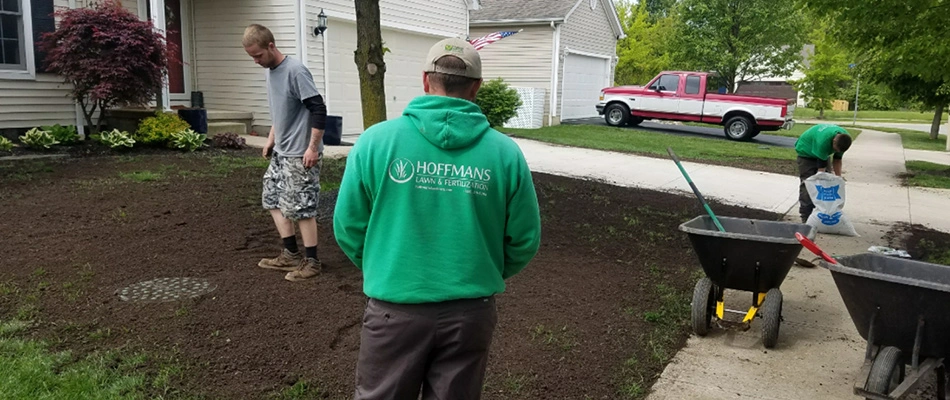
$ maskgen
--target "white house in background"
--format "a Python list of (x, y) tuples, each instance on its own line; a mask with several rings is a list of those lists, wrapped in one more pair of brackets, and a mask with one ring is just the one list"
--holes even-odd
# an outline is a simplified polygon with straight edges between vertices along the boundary
[[(123, 0), (122, 5), (140, 17), (180, 32), (167, 38), (180, 45), (182, 65), (170, 65), (165, 108), (190, 105), (191, 92), (201, 91), (211, 120), (216, 112), (228, 119), (246, 119), (258, 132), (266, 132), (271, 124), (262, 69), (247, 56), (241, 44), (244, 28), (251, 23), (259, 23), (269, 27), (275, 34), (278, 46), (284, 53), (302, 60), (310, 68), (317, 86), (325, 96), (330, 114), (343, 116), (344, 134), (359, 134), (363, 131), (358, 74), (354, 59), (357, 40), (355, 8), (353, 0)], [(4, 23), (13, 20), (19, 25), (16, 31), (3, 29), (2, 49), (14, 48), (17, 53), (0, 57), (0, 129), (21, 129), (50, 124), (76, 124), (83, 118), (67, 95), (68, 90), (59, 77), (37, 69), (35, 42), (43, 31), (52, 29), (53, 19), (48, 15), (55, 9), (87, 7), (93, 0), (4, 0), (0, 10)], [(468, 33), (468, 12), (478, 8), (479, 0), (380, 0), (382, 39), (391, 52), (386, 54), (386, 91), (388, 116), (397, 117), (413, 97), (422, 95), (421, 68), (429, 47), (444, 37), (466, 37)], [(328, 16), (328, 28), (321, 36), (313, 33), (321, 9)]]
[[(738, 94), (791, 99), (796, 100), (797, 107), (804, 107), (806, 102), (804, 94), (794, 88), (791, 82), (802, 79), (805, 76), (801, 68), (797, 68), (790, 76), (783, 77), (767, 76), (761, 77), (751, 81), (738, 82), (736, 92)], [(801, 51), (802, 63), (807, 69), (810, 64), (810, 57), (815, 53), (815, 46), (812, 44), (806, 44)]]
[(471, 11), (470, 36), (474, 38), (498, 31), (522, 31), (480, 49), (483, 66), (483, 76), (486, 80), (500, 77), (514, 87), (538, 88), (545, 90), (544, 122), (550, 126), (564, 120), (599, 116), (595, 108), (601, 89), (612, 85), (617, 58), (616, 43), (624, 34), (612, 0), (481, 0), (479, 9)]

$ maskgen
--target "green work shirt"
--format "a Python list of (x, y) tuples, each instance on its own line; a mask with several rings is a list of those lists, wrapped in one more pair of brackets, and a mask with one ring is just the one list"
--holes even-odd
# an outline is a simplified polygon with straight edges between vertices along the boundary
[(841, 134), (850, 136), (846, 130), (836, 125), (830, 124), (818, 124), (805, 131), (797, 140), (795, 147), (798, 156), (826, 160), (833, 155), (836, 159), (842, 157), (842, 153), (835, 153), (833, 147), (833, 140), (836, 135)]

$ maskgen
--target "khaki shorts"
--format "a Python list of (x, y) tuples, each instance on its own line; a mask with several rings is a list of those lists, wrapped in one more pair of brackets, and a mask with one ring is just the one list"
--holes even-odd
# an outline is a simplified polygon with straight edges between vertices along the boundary
[(320, 173), (323, 155), (319, 153), (317, 165), (308, 169), (303, 167), (303, 157), (286, 157), (274, 154), (271, 158), (268, 168), (263, 177), (262, 205), (265, 210), (279, 209), (286, 218), (293, 220), (303, 220), (317, 217), (317, 210), (319, 203), (320, 181)]

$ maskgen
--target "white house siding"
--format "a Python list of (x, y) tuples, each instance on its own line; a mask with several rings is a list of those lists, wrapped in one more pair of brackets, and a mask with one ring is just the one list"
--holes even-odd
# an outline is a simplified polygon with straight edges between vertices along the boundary
[(554, 31), (549, 25), (539, 26), (521, 26), (513, 25), (500, 27), (473, 27), (470, 32), (471, 38), (477, 38), (496, 31), (524, 29), (522, 32), (489, 45), (479, 51), (482, 59), (483, 75), (485, 81), (501, 77), (511, 86), (520, 87), (540, 88), (545, 90), (544, 119), (545, 123), (550, 110)]
[[(608, 16), (609, 10), (604, 8), (604, 2), (597, 0), (595, 9), (591, 9), (589, 0), (582, 0), (561, 28), (560, 61), (558, 75), (559, 82), (558, 87), (558, 102), (557, 109), (560, 110), (562, 99), (564, 58), (567, 51), (573, 51), (610, 57), (610, 69), (609, 74), (610, 81), (605, 86), (612, 84), (616, 62), (616, 35), (611, 27), (612, 23)], [(594, 98), (590, 101), (592, 109), (598, 99)]]
[(296, 16), (298, 12), (295, 0), (193, 0), (194, 9), (197, 82), (199, 91), (203, 91), (206, 109), (252, 112), (254, 117), (254, 125), (270, 126), (271, 122), (264, 77), (264, 70), (248, 56), (241, 45), (244, 29), (253, 22), (266, 26), (274, 33), (278, 48), (286, 55), (297, 57)]
[[(424, 59), (432, 45), (441, 40), (442, 36), (433, 36), (390, 29), (382, 29), (382, 38), (389, 51), (384, 57), (386, 64), (385, 86), (387, 117), (392, 118), (400, 116), (404, 108), (413, 98), (423, 95), (422, 72)], [(344, 21), (332, 20), (328, 24), (334, 32), (328, 38), (329, 42), (328, 49), (330, 85), (327, 101), (329, 114), (343, 116), (343, 135), (355, 135), (363, 132), (361, 100), (358, 71), (354, 59), (354, 52), (357, 45), (356, 24)]]
[[(16, 80), (0, 78), (0, 129), (32, 128), (38, 126), (56, 124), (75, 124), (76, 118), (74, 103), (68, 97), (70, 86), (63, 84), (61, 78), (52, 74), (38, 73), (35, 79), (23, 80)], [(68, 7), (68, 0), (58, 0), (53, 4), (59, 9)], [(23, 8), (29, 8), (29, 0), (23, 0)]]
[[(316, 85), (321, 94), (326, 98), (327, 93), (326, 88), (324, 57), (324, 38), (321, 36), (313, 36), (313, 28), (317, 26), (317, 20), (321, 9), (314, 2), (307, 2), (306, 7), (306, 17), (304, 31), (305, 42), (307, 47), (307, 61), (306, 63), (312, 74)], [(326, 33), (328, 41), (331, 33)]]
[[(464, 35), (468, 30), (466, 17), (467, 9), (464, 0), (380, 0), (380, 18), (382, 27), (414, 31), (439, 36), (451, 36)], [(319, 8), (323, 8), (325, 13), (331, 18), (355, 21), (355, 10), (353, 0), (328, 0), (322, 1), (310, 0)]]

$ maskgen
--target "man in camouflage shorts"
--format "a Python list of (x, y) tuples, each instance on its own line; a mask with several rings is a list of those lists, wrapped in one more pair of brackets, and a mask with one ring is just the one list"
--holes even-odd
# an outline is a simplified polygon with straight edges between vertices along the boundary
[[(271, 213), (285, 248), (277, 258), (261, 260), (258, 265), (262, 268), (286, 271), (285, 280), (296, 281), (311, 278), (320, 274), (321, 266), (317, 253), (317, 224), (316, 220), (319, 197), (323, 147), (322, 139), (326, 120), (326, 107), (309, 71), (300, 61), (282, 54), (276, 47), (272, 32), (261, 25), (253, 24), (246, 29), (243, 41), (244, 48), (257, 64), (265, 68), (266, 85), (272, 120), (272, 126), (263, 153), (263, 157), (271, 157), (270, 164), (263, 178), (262, 206)], [(295, 221), (299, 228), (306, 251), (301, 255), (296, 242)]]

